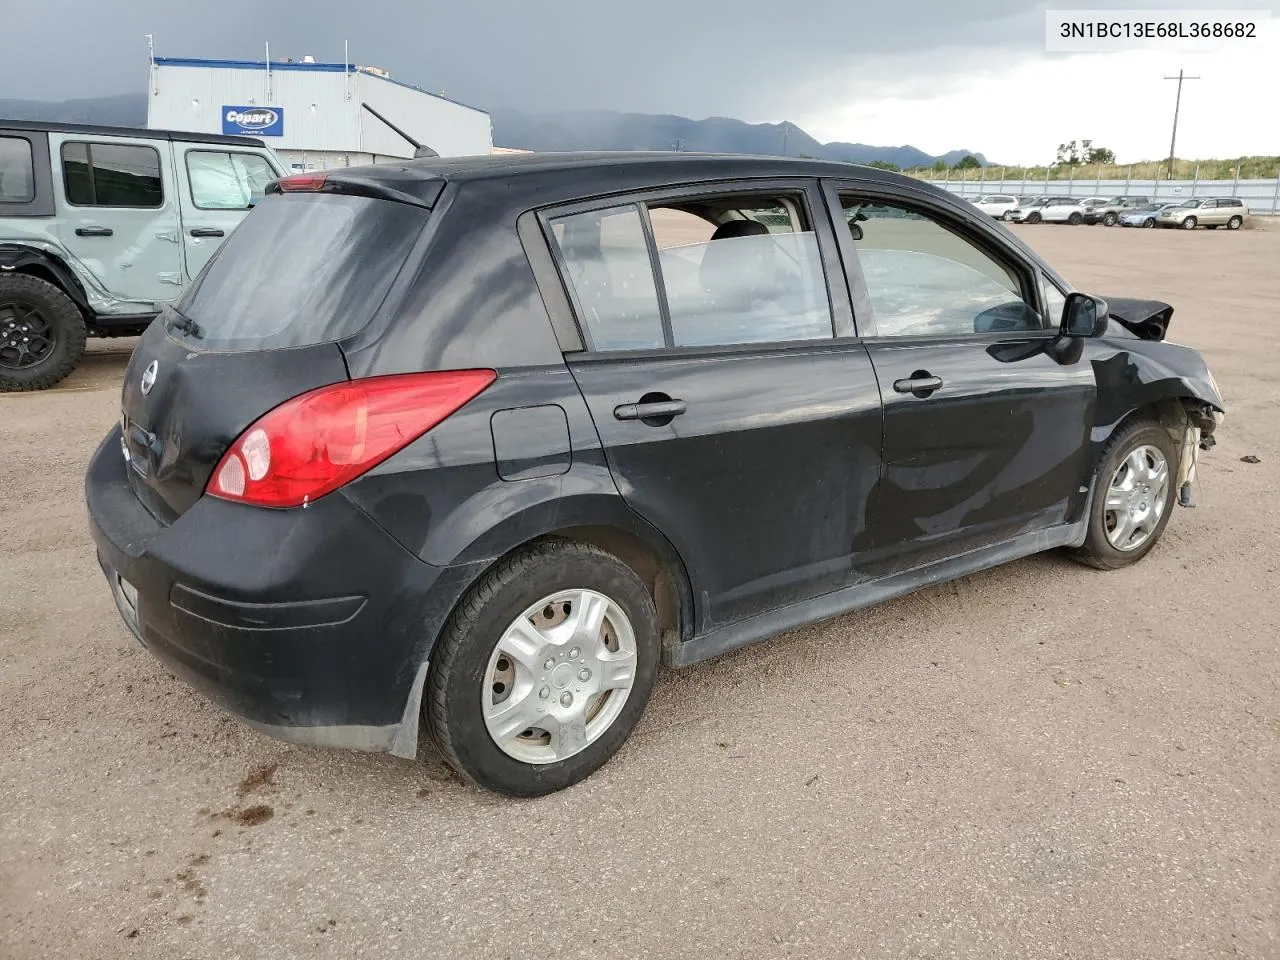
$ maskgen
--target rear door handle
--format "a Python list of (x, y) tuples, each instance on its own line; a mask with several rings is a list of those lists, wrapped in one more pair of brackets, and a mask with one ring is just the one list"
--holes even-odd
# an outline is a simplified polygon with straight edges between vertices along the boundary
[(934, 376), (925, 371), (916, 371), (908, 378), (896, 380), (893, 385), (894, 390), (901, 394), (910, 394), (918, 398), (925, 398), (943, 386), (943, 381), (940, 377)]
[(113, 229), (100, 226), (84, 227), (76, 228), (75, 235), (82, 237), (108, 237), (113, 236)]
[(225, 236), (224, 230), (217, 228), (194, 228), (189, 231), (192, 237), (201, 238), (219, 238)]
[(631, 420), (644, 420), (665, 418), (668, 423), (670, 419), (686, 412), (687, 406), (683, 400), (672, 400), (624, 404), (615, 407), (614, 412), (615, 418), (622, 421)]

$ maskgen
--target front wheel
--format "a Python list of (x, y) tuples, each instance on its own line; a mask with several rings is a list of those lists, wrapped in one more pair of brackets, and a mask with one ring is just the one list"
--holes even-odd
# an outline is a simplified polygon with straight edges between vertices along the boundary
[(1182, 229), (1194, 230), (1198, 224), (1197, 219), (1193, 216), (1188, 216), (1182, 223)]
[(77, 305), (58, 287), (37, 277), (14, 273), (0, 277), (0, 392), (39, 390), (54, 386), (68, 375), (78, 362), (85, 348), (86, 330), (84, 319)]
[(1086, 541), (1076, 554), (1079, 560), (1100, 569), (1113, 569), (1135, 563), (1152, 549), (1168, 524), (1175, 496), (1174, 485), (1178, 469), (1178, 449), (1168, 432), (1153, 421), (1135, 421), (1114, 436), (1103, 455), (1094, 485)]
[(1243, 221), (1240, 216), (1232, 216), (1226, 225), (1229, 230), (1238, 230), (1242, 225)]
[(1156, 220), (1153, 218), (1148, 218), (1144, 220), (1142, 226), (1145, 228), (1156, 228)]
[(1026, 222), (1031, 224), (1040, 223), (1042, 220), (1042, 216), (1038, 213), (1032, 213), (1026, 218)]
[(648, 701), (659, 656), (659, 633), (654, 602), (636, 572), (602, 549), (570, 540), (544, 540), (501, 562), (473, 587), (450, 619), (432, 656), (425, 707), (429, 730), (448, 763), (472, 784), (512, 796), (538, 796), (568, 787), (593, 773), (621, 747), (635, 726)]

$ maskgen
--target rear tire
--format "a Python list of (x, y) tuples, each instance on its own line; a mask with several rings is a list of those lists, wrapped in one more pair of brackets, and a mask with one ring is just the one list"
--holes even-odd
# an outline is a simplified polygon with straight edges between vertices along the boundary
[[(1150, 420), (1139, 420), (1121, 428), (1113, 437), (1104, 452), (1095, 479), (1085, 544), (1071, 553), (1081, 562), (1099, 569), (1109, 570), (1133, 564), (1143, 557), (1155, 546), (1168, 523), (1177, 498), (1176, 481), (1179, 465), (1178, 447), (1165, 428)], [(1163, 481), (1141, 476), (1143, 460), (1149, 472), (1163, 461)], [(1125, 536), (1125, 523), (1132, 525), (1133, 535)]]
[[(660, 651), (657, 611), (645, 585), (631, 568), (599, 547), (561, 539), (549, 539), (531, 546), (502, 561), (473, 586), (450, 619), (432, 655), (424, 707), (429, 731), (447, 762), (469, 783), (510, 796), (530, 797), (554, 792), (583, 780), (608, 761), (629, 737), (649, 700)], [(573, 628), (579, 615), (590, 621)], [(594, 608), (599, 625), (589, 626)]]
[(1115, 213), (1108, 212), (1104, 216), (1102, 221), (1105, 226), (1111, 227), (1116, 225), (1118, 218)]
[(1243, 223), (1243, 219), (1239, 216), (1232, 216), (1226, 225), (1229, 230), (1239, 230)]
[(73, 370), (84, 352), (86, 335), (84, 318), (75, 302), (58, 287), (39, 278), (23, 274), (8, 274), (0, 278), (0, 392), (31, 391), (49, 388), (61, 381)]
[(1068, 223), (1073, 226), (1080, 225), (1083, 220), (1083, 215), (1077, 212), (1069, 215), (1068, 219)]
[(1181, 225), (1183, 229), (1193, 230), (1197, 227), (1198, 223), (1197, 219), (1193, 216), (1190, 216), (1183, 220)]

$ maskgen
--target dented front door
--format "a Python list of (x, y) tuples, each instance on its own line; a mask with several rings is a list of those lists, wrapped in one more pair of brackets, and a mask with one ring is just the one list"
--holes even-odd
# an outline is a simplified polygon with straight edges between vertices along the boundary
[(177, 189), (173, 176), (171, 144), (166, 140), (71, 134), (49, 134), (60, 242), (84, 275), (90, 277), (104, 297), (136, 303), (140, 314), (176, 298), (183, 284)]

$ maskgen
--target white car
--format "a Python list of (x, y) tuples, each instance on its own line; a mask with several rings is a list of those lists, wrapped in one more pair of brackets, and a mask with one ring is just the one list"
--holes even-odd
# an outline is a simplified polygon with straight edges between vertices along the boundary
[(1083, 222), (1085, 210), (1085, 203), (1084, 199), (1064, 198), (1054, 198), (1051, 202), (1039, 209), (1040, 219), (1046, 222), (1059, 222), (1077, 225)]
[(1019, 205), (1018, 198), (1011, 195), (996, 194), (982, 196), (972, 201), (974, 206), (980, 211), (998, 219), (1008, 219), (1010, 214), (1018, 209)]

